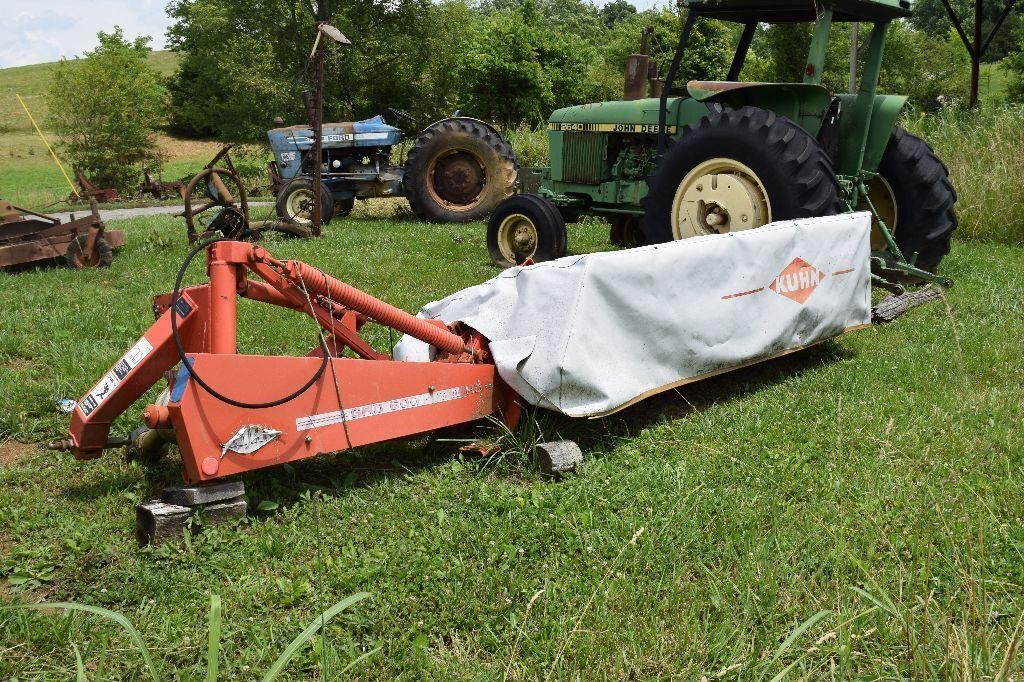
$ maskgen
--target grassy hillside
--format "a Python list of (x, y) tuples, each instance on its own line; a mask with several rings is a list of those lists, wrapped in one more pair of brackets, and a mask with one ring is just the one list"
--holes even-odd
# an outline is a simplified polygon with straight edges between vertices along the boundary
[[(0, 135), (15, 131), (32, 131), (31, 125), (14, 95), (19, 94), (23, 97), (36, 120), (42, 125), (47, 111), (43, 97), (49, 85), (50, 75), (58, 61), (40, 64), (0, 69)], [(164, 76), (172, 75), (177, 65), (177, 55), (170, 51), (158, 51), (149, 54), (149, 63)]]
[[(0, 69), (0, 197), (29, 208), (40, 208), (69, 195), (69, 188), (15, 96), (21, 95), (38, 123), (45, 128), (47, 109), (44, 96), (49, 84), (50, 75), (56, 62), (28, 66)], [(214, 154), (220, 143), (212, 142), (179, 141), (167, 136), (160, 136), (160, 145), (166, 157), (165, 179), (175, 179), (194, 172)], [(169, 50), (150, 53), (149, 62), (165, 77), (171, 75), (177, 66), (177, 55)], [(51, 145), (55, 145), (56, 140), (48, 134)]]

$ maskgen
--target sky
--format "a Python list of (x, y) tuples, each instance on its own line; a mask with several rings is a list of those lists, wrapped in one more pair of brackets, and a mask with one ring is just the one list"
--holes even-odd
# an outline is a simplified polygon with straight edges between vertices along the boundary
[(97, 46), (97, 31), (111, 31), (115, 24), (121, 26), (128, 38), (147, 35), (153, 38), (151, 45), (154, 49), (163, 49), (166, 40), (164, 36), (169, 20), (165, 13), (166, 0), (0, 0), (0, 8), (4, 17), (5, 40), (0, 41), (0, 68), (55, 61), (63, 57), (73, 57)]
[[(151, 48), (158, 50), (165, 48), (165, 32), (170, 22), (165, 12), (166, 0), (0, 0), (0, 11), (4, 17), (4, 32), (6, 39), (0, 42), (0, 68), (55, 61), (63, 57), (75, 57), (97, 45), (96, 35), (99, 30), (111, 31), (115, 25), (121, 26), (129, 40), (142, 35), (152, 37)], [(634, 5), (643, 8), (657, 4), (655, 0), (633, 0)], [(596, 4), (603, 5), (605, 0), (597, 0)]]

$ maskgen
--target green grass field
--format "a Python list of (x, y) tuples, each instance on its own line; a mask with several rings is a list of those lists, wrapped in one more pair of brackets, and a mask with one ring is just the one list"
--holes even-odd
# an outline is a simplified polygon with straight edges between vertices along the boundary
[[(326, 607), (360, 590), (374, 595), (340, 615), (287, 670), (292, 679), (337, 679), (343, 666), (365, 652), (381, 649), (346, 674), (361, 679), (870, 679), (1011, 679), (1022, 674), (1019, 646), (1024, 608), (1024, 436), (1024, 354), (1019, 339), (1024, 303), (1024, 248), (959, 241), (941, 269), (958, 282), (943, 301), (913, 311), (891, 325), (862, 330), (798, 354), (705, 381), (645, 402), (613, 417), (589, 422), (538, 416), (544, 438), (573, 437), (587, 453), (583, 471), (558, 483), (546, 482), (510, 440), (510, 457), (492, 464), (458, 457), (456, 443), (416, 440), (330, 456), (244, 478), (253, 514), (246, 521), (153, 549), (137, 549), (132, 532), (135, 504), (180, 479), (173, 458), (150, 472), (113, 452), (91, 463), (17, 444), (59, 437), (68, 424), (53, 399), (82, 393), (149, 325), (151, 296), (168, 290), (186, 246), (182, 228), (173, 218), (128, 221), (128, 242), (108, 271), (29, 270), (0, 277), (0, 439), (16, 439), (0, 446), (0, 604), (70, 599), (120, 611), (137, 625), (167, 679), (203, 678), (211, 594), (223, 601), (221, 679), (249, 680), (261, 675), (291, 639)], [(408, 310), (491, 276), (481, 225), (430, 225), (363, 214), (329, 227), (320, 240), (270, 242), (274, 255), (303, 258)], [(77, 646), (88, 679), (142, 679), (142, 659), (121, 628), (93, 615), (0, 609), (0, 679), (67, 679), (75, 676)], [(247, 351), (302, 353), (313, 344), (313, 327), (301, 316), (245, 305), (240, 342)], [(607, 229), (594, 222), (570, 233), (574, 252), (603, 248)], [(376, 328), (370, 338), (386, 348), (387, 334)], [(114, 430), (131, 428), (134, 412)]]

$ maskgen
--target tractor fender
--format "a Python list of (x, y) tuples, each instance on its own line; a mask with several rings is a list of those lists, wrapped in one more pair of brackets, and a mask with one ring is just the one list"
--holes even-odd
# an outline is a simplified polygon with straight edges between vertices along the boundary
[(750, 106), (772, 111), (795, 122), (813, 136), (818, 134), (824, 114), (832, 98), (827, 89), (821, 85), (800, 83), (781, 84), (777, 83), (747, 83), (727, 81), (690, 81), (687, 85), (688, 94), (696, 100), (708, 104), (716, 103), (735, 109)]
[[(865, 142), (864, 157), (860, 169), (870, 172), (875, 172), (879, 165), (899, 116), (907, 101), (907, 97), (898, 95), (876, 95), (873, 104), (868, 132)], [(852, 114), (854, 110), (857, 94), (841, 94), (837, 96), (841, 104), (841, 113), (839, 121), (840, 139), (851, 140), (857, 137), (857, 122)], [(848, 163), (841, 161), (842, 166), (852, 165), (855, 159)], [(857, 150), (847, 151), (844, 147), (842, 153), (853, 153)]]

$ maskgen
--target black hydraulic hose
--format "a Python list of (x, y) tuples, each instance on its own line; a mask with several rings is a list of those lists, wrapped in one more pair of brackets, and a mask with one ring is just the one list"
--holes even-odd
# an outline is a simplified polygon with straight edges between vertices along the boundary
[(187, 255), (176, 277), (171, 304), (171, 325), (172, 335), (180, 360), (193, 380), (208, 393), (216, 399), (232, 406), (244, 409), (259, 409), (275, 407), (293, 400), (302, 394), (321, 378), (328, 365), (330, 355), (322, 334), (320, 336), (320, 343), (323, 355), (322, 363), (312, 377), (302, 386), (292, 393), (279, 399), (262, 403), (249, 403), (231, 398), (215, 390), (199, 376), (188, 360), (178, 331), (177, 320), (178, 315), (177, 304), (180, 299), (181, 284), (188, 267), (198, 253), (214, 243), (231, 240), (225, 237), (217, 237), (198, 244)]

